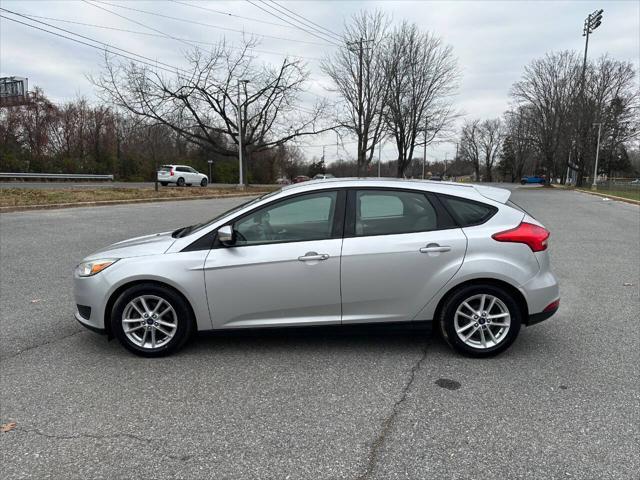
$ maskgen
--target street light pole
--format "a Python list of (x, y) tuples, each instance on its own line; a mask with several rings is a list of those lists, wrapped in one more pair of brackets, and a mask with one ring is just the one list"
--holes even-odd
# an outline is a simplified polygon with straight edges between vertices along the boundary
[(598, 129), (597, 146), (595, 161), (594, 176), (592, 184), (592, 190), (596, 190), (597, 188), (597, 178), (598, 164), (600, 144), (600, 140), (602, 123), (598, 123), (593, 123), (593, 127), (594, 126), (598, 125)]
[(379, 179), (381, 176), (381, 160), (382, 142), (378, 149), (378, 162), (377, 175)]
[(242, 110), (243, 104), (241, 103), (240, 88), (240, 84), (243, 83), (246, 85), (250, 80), (244, 80), (238, 79), (237, 84), (238, 90), (237, 94), (238, 126), (238, 137), (239, 159), (239, 182), (238, 186), (240, 190), (245, 188), (245, 184), (243, 168), (243, 153), (243, 139), (244, 131), (243, 133), (242, 114)]

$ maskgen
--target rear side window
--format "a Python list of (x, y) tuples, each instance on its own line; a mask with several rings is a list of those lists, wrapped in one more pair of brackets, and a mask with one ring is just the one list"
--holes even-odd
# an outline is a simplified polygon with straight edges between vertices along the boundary
[(396, 191), (392, 190), (357, 190), (355, 198), (355, 236), (385, 235), (417, 232), (434, 230), (438, 229), (438, 217), (435, 209), (425, 195), (419, 192)]
[(465, 227), (483, 224), (493, 216), (497, 212), (497, 208), (483, 203), (457, 197), (453, 197), (441, 195), (440, 199), (461, 227)]

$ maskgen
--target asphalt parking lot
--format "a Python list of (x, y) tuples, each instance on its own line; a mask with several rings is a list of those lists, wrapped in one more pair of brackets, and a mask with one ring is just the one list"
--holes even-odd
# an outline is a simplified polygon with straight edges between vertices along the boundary
[(84, 330), (74, 321), (70, 275), (74, 265), (88, 253), (110, 242), (201, 221), (243, 200), (237, 199), (203, 200), (4, 214), (0, 216), (0, 359), (1, 363), (0, 422), (16, 421), (17, 428), (0, 436), (2, 478), (155, 479), (468, 479), (637, 479), (640, 468), (640, 366), (638, 318), (640, 310), (640, 207), (575, 192), (515, 186), (512, 198), (550, 228), (552, 265), (561, 283), (562, 304), (555, 318), (521, 331), (519, 339), (504, 355), (488, 360), (468, 359), (454, 354), (436, 337), (423, 333), (392, 330), (341, 332), (336, 329), (206, 336), (195, 340), (177, 356), (154, 360), (135, 358), (114, 342)]

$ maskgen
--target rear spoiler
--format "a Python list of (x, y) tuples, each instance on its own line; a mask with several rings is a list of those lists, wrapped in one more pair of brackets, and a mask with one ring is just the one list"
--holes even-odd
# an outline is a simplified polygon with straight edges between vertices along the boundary
[(511, 191), (506, 189), (486, 186), (480, 185), (473, 185), (474, 188), (483, 196), (489, 199), (505, 204), (511, 196)]

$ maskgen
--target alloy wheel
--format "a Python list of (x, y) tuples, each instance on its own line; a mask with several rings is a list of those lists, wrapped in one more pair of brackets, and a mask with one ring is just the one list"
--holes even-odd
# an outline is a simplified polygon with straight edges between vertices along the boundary
[(456, 333), (461, 341), (472, 348), (482, 350), (492, 348), (503, 342), (507, 336), (511, 325), (511, 316), (508, 308), (500, 298), (490, 294), (476, 294), (461, 302), (456, 310), (454, 317), (454, 326)]
[(123, 331), (129, 341), (140, 348), (152, 350), (165, 346), (173, 338), (177, 331), (178, 323), (177, 315), (173, 307), (167, 300), (155, 295), (142, 295), (132, 299), (124, 308), (121, 319)]

